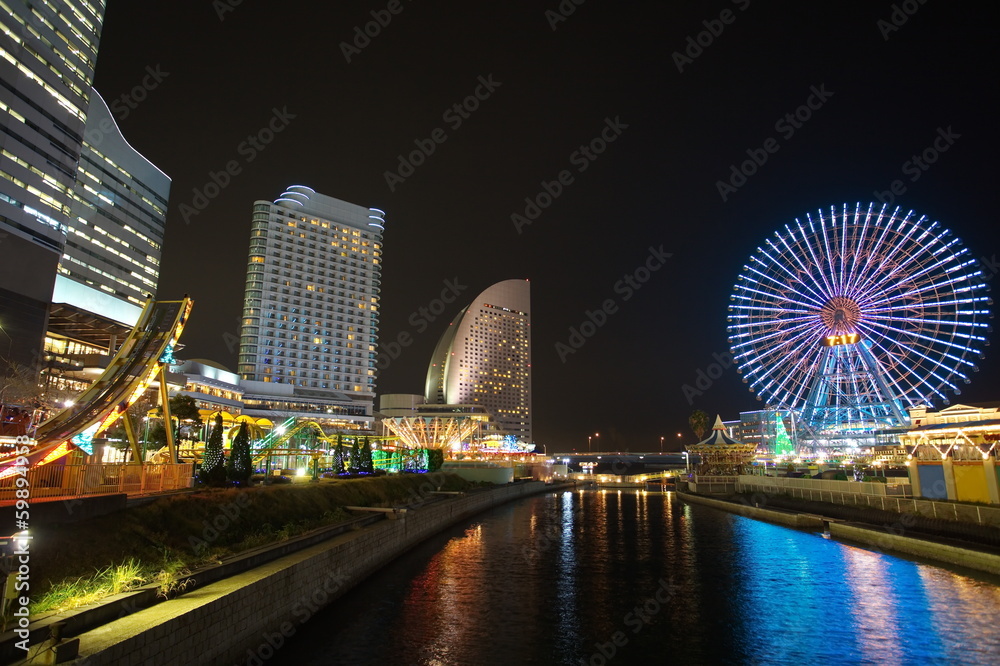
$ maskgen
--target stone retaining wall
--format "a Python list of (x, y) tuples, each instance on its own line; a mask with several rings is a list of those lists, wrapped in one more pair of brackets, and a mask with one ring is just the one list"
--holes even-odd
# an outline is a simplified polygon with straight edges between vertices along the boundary
[(709, 506), (747, 517), (766, 521), (792, 527), (805, 528), (817, 528), (822, 529), (824, 522), (822, 517), (812, 514), (805, 514), (771, 510), (746, 504), (715, 499), (683, 493), (678, 494), (685, 501)]
[(198, 588), (175, 599), (138, 612), (79, 636), (79, 663), (94, 666), (105, 664), (184, 664), (203, 663), (222, 664), (241, 663), (260, 665), (274, 654), (313, 614), (417, 543), (466, 518), (508, 501), (553, 489), (540, 482), (530, 482), (466, 496), (407, 511), (394, 520), (385, 520), (356, 532), (345, 534), (239, 575)]

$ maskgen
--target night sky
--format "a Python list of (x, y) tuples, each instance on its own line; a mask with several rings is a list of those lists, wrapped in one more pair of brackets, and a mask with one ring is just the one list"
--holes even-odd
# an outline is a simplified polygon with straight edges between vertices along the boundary
[[(977, 6), (948, 2), (766, 3), (757, 0), (669, 3), (479, 1), (463, 3), (399, 2), (278, 3), (249, 0), (109, 1), (94, 85), (112, 107), (129, 142), (173, 178), (158, 297), (196, 299), (183, 357), (213, 359), (235, 370), (252, 202), (275, 199), (289, 184), (304, 184), (330, 196), (386, 210), (380, 339), (383, 349), (405, 331), (414, 341), (382, 364), (377, 391), (422, 393), (427, 361), (447, 322), (482, 290), (503, 278), (531, 279), (534, 439), (551, 450), (586, 450), (588, 433), (601, 432), (601, 449), (655, 450), (664, 435), (668, 450), (693, 441), (686, 419), (695, 407), (731, 419), (760, 405), (731, 367), (690, 402), (683, 392), (727, 350), (726, 311), (734, 280), (754, 249), (781, 226), (822, 207), (870, 200), (899, 178), (907, 189), (896, 201), (953, 229), (992, 276), (997, 269), (997, 41), (994, 21)], [(722, 199), (717, 182), (772, 137), (779, 146), (745, 183)], [(965, 402), (999, 399), (995, 351), (960, 397)], [(570, 355), (556, 348), (609, 298), (614, 305), (605, 322)], [(924, 172), (903, 171), (904, 162), (932, 145), (940, 130), (953, 136), (947, 150)], [(660, 248), (671, 256), (636, 290), (625, 283)], [(421, 314), (454, 281), (463, 289), (432, 323)], [(195, 196), (232, 160), (238, 173), (208, 201)], [(436, 139), (434, 151), (400, 181), (399, 160)], [(811, 100), (814, 107), (798, 128), (778, 121)], [(511, 221), (514, 213), (526, 217), (526, 197), (547, 205), (528, 224)], [(386, 23), (366, 44), (354, 29), (375, 31), (373, 11)], [(279, 132), (248, 142), (270, 123)], [(471, 112), (453, 110), (468, 97)], [(593, 141), (600, 154), (579, 151)], [(543, 181), (558, 195), (547, 201)]]

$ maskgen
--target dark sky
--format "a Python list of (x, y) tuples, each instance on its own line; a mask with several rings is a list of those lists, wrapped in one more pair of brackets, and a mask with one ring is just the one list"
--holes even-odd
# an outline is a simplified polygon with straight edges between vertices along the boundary
[[(731, 367), (690, 404), (683, 391), (727, 349), (726, 308), (739, 269), (766, 236), (805, 213), (845, 202), (868, 201), (898, 178), (907, 186), (897, 203), (949, 226), (978, 256), (991, 261), (997, 250), (997, 43), (995, 23), (978, 5), (907, 1), (908, 16), (889, 3), (633, 2), (587, 1), (556, 21), (559, 3), (514, 0), (453, 3), (401, 2), (399, 14), (386, 14), (386, 2), (280, 3), (246, 0), (109, 1), (95, 85), (110, 104), (147, 81), (132, 109), (120, 99), (118, 118), (127, 140), (173, 178), (159, 297), (194, 296), (193, 318), (184, 335), (185, 356), (212, 358), (234, 369), (253, 200), (276, 198), (288, 184), (306, 184), (325, 194), (387, 211), (380, 334), (383, 347), (404, 331), (414, 338), (379, 375), (378, 392), (422, 392), (426, 364), (442, 329), (464, 303), (497, 280), (526, 277), (532, 281), (535, 438), (551, 450), (585, 449), (587, 433), (601, 432), (601, 448), (655, 449), (664, 435), (667, 448), (678, 448), (677, 432), (694, 441), (685, 421), (694, 407), (729, 418), (760, 405)], [(780, 148), (724, 202), (715, 184), (773, 136)], [(438, 129), (445, 140), (392, 192), (384, 174)], [(561, 359), (556, 347), (608, 298), (617, 308), (579, 349)], [(531, 224), (517, 229), (511, 218), (564, 170), (573, 178)], [(959, 137), (914, 183), (901, 166), (948, 128)], [(964, 402), (997, 399), (995, 352), (962, 395)], [(672, 255), (627, 301), (618, 281), (636, 271), (659, 248)], [(198, 213), (181, 211), (233, 159), (240, 172)], [(424, 331), (416, 318), (455, 278), (465, 291)], [(347, 62), (342, 46), (372, 19), (372, 10), (392, 20)], [(815, 87), (825, 98), (792, 135), (775, 123), (807, 102)], [(271, 123), (276, 111), (294, 116), (260, 152), (243, 142)], [(478, 90), (480, 76), (497, 84), (465, 119), (444, 112)], [(611, 123), (614, 139), (594, 161), (575, 153)], [(675, 51), (692, 55), (679, 72)]]

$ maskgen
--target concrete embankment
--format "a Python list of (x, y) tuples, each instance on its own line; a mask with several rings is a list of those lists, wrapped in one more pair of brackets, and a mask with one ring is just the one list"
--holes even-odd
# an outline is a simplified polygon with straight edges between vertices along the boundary
[(880, 550), (893, 551), (965, 567), (976, 570), (1000, 575), (1000, 554), (990, 553), (924, 539), (908, 537), (865, 526), (835, 522), (831, 522), (829, 526), (830, 533), (833, 537), (872, 546)]
[(682, 492), (678, 492), (678, 496), (685, 501), (709, 506), (748, 517), (792, 527), (823, 529), (823, 517), (812, 514), (803, 514), (762, 508), (747, 504), (731, 502)]
[(227, 664), (236, 663), (261, 664), (276, 653), (312, 615), (408, 549), (444, 529), (485, 510), (522, 497), (559, 489), (532, 481), (468, 495), (401, 512), (368, 527), (330, 539), (247, 572), (197, 588), (177, 598), (142, 610), (80, 635), (79, 655), (87, 666), (148, 663), (165, 664)]
[(862, 544), (884, 551), (910, 555), (1000, 575), (1000, 554), (923, 538), (911, 537), (897, 534), (892, 530), (857, 524), (849, 524), (817, 514), (807, 514), (761, 508), (745, 503), (717, 499), (685, 493), (677, 493), (683, 500), (712, 507), (747, 517), (792, 527), (812, 529), (828, 529), (832, 537)]

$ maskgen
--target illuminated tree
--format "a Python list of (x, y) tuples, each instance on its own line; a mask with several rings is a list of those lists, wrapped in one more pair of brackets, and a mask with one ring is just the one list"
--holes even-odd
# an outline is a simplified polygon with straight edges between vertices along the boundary
[(794, 447), (785, 428), (780, 414), (775, 413), (776, 423), (775, 454), (777, 455), (794, 454)]
[(361, 464), (361, 452), (358, 443), (357, 438), (354, 438), (351, 447), (349, 465), (349, 472), (355, 473), (360, 470)]
[(216, 486), (224, 484), (227, 474), (226, 461), (223, 448), (223, 423), (221, 414), (216, 414), (215, 423), (205, 447), (199, 479), (204, 484)]
[(250, 447), (250, 439), (247, 424), (243, 421), (233, 441), (229, 458), (226, 465), (226, 475), (231, 482), (237, 485), (247, 485), (253, 471)]
[(371, 445), (368, 437), (364, 437), (360, 453), (359, 469), (362, 473), (366, 473), (370, 474), (374, 473), (374, 469)]
[(333, 458), (334, 473), (339, 474), (343, 472), (345, 467), (347, 453), (342, 443), (340, 435), (339, 434)]

